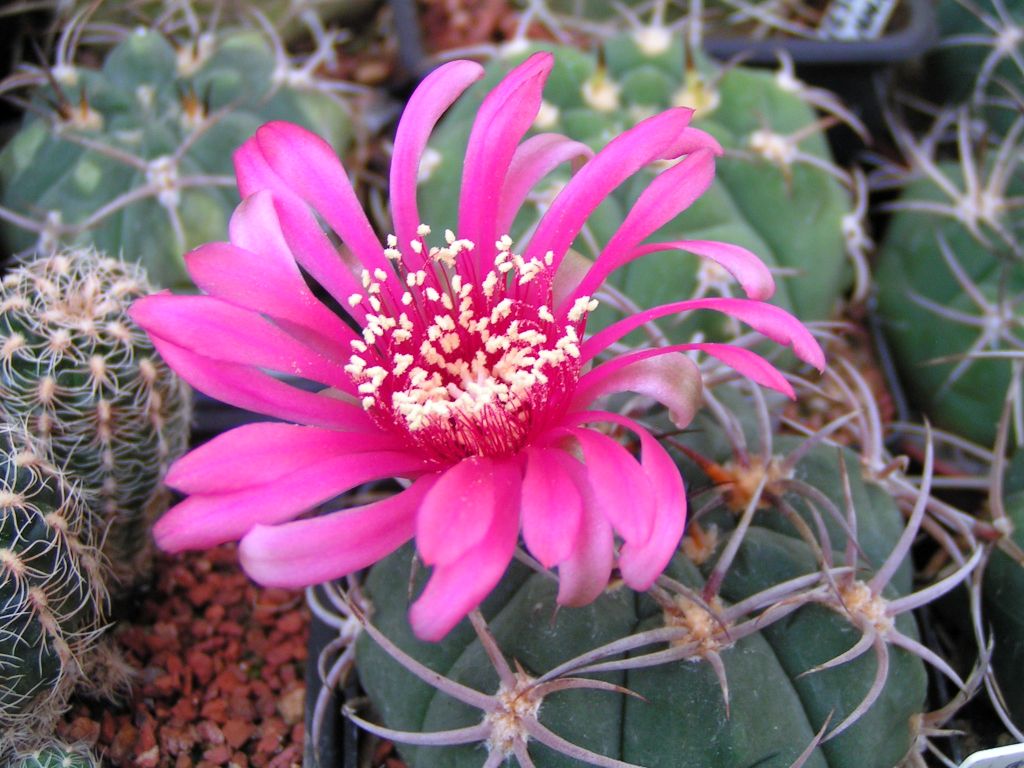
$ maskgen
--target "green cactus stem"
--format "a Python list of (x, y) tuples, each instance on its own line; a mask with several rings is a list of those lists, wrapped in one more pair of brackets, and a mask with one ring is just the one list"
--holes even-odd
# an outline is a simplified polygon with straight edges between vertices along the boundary
[(57, 463), (76, 479), (99, 516), (104, 552), (119, 583), (127, 587), (145, 573), (149, 560), (150, 524), (166, 507), (170, 496), (161, 484), (167, 466), (187, 448), (190, 416), (190, 395), (187, 387), (159, 358), (146, 334), (128, 317), (127, 310), (134, 299), (152, 292), (141, 268), (86, 249), (70, 249), (14, 269), (0, 282), (0, 393), (3, 413), (26, 422), (33, 434), (45, 440)]
[(68, 696), (82, 677), (82, 661), (102, 629), (107, 599), (99, 554), (93, 539), (96, 526), (82, 497), (45, 457), (45, 452), (18, 423), (0, 422), (0, 638), (0, 758), (38, 737), (52, 735), (53, 721), (62, 712)]

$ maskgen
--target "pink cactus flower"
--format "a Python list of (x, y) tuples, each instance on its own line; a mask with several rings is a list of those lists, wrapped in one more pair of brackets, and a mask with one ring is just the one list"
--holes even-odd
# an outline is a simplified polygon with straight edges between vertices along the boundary
[[(416, 186), (420, 161), (435, 122), (484, 71), (476, 62), (456, 61), (436, 69), (413, 94), (397, 130), (390, 181), (394, 235), (381, 242), (361, 209), (342, 165), (325, 142), (294, 124), (265, 124), (234, 156), (242, 202), (230, 221), (230, 242), (203, 245), (186, 256), (189, 273), (205, 295), (157, 295), (137, 301), (132, 310), (167, 362), (196, 388), (225, 402), (282, 420), (239, 427), (196, 449), (173, 465), (166, 482), (189, 496), (156, 523), (155, 540), (167, 551), (201, 548), (239, 539), (241, 564), (258, 583), (291, 587), (321, 582), (365, 568), (412, 539), (432, 575), (409, 615), (420, 638), (437, 641), (482, 601), (502, 577), (520, 540), (542, 566), (557, 569), (561, 605), (585, 605), (605, 590), (613, 567), (637, 591), (650, 587), (679, 545), (687, 512), (683, 482), (671, 457), (641, 425), (623, 415), (591, 408), (601, 396), (627, 390), (664, 402), (679, 425), (688, 422), (700, 401), (701, 377), (686, 352), (701, 349), (759, 383), (793, 395), (783, 376), (754, 352), (722, 344), (687, 344), (606, 356), (610, 346), (652, 318), (699, 309), (717, 310), (746, 323), (820, 369), (825, 364), (820, 346), (795, 318), (763, 301), (775, 288), (769, 272), (756, 256), (736, 246), (705, 240), (642, 245), (645, 238), (692, 203), (712, 181), (717, 142), (688, 124), (693, 111), (679, 107), (650, 118), (615, 139), (595, 155), (584, 145), (550, 133), (523, 140), (538, 111), (553, 56), (540, 52), (513, 70), (483, 101), (469, 138), (459, 202), (458, 233), (436, 234), (418, 220)], [(679, 248), (713, 260), (734, 275), (750, 297), (683, 301), (642, 311), (587, 337), (585, 331), (594, 293), (612, 270), (651, 251)], [(568, 251), (591, 212), (617, 185), (654, 160), (678, 160), (654, 179), (593, 264)], [(518, 254), (505, 233), (533, 185), (570, 159), (579, 166)], [(407, 488), (386, 499), (305, 519), (296, 518), (358, 485), (398, 477)], [(333, 297), (347, 318), (328, 308), (310, 290), (300, 268)], [(324, 387), (318, 394), (292, 386), (268, 372), (295, 374)], [(639, 457), (610, 435), (608, 426), (639, 441)], [(343, 244), (340, 250), (323, 230), (314, 210)]]

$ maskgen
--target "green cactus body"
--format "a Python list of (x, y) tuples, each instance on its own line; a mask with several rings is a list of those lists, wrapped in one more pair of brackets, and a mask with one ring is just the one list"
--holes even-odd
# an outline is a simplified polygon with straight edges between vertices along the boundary
[[(822, 165), (833, 162), (813, 109), (785, 86), (782, 75), (736, 66), (723, 71), (707, 60), (687, 69), (679, 36), (666, 38), (667, 47), (653, 46), (637, 33), (611, 37), (603, 46), (603, 70), (596, 56), (565, 47), (541, 46), (555, 52), (555, 62), (533, 132), (559, 132), (597, 149), (644, 118), (678, 104), (696, 107), (694, 126), (710, 132), (727, 151), (717, 162), (715, 183), (690, 208), (649, 237), (648, 242), (715, 238), (751, 249), (773, 267), (784, 271), (774, 301), (806, 319), (829, 318), (850, 282), (843, 222), (851, 213), (851, 196), (841, 182), (824, 169), (786, 154), (795, 149)], [(421, 188), (421, 218), (433, 225), (456, 222), (456, 200), (447, 190), (458, 189), (464, 147), (482, 95), (525, 53), (490, 63), (486, 78), (455, 106), (436, 132)], [(696, 293), (727, 293), (735, 290), (727, 276), (683, 251), (655, 253), (618, 270), (612, 281), (632, 300), (647, 307)], [(591, 259), (623, 220), (632, 202), (658, 170), (654, 168), (629, 180), (589, 218), (589, 228), (573, 247)], [(528, 229), (568, 178), (556, 172), (520, 212), (511, 234), (515, 237)], [(695, 328), (691, 325), (668, 331), (672, 339), (686, 338)], [(592, 323), (606, 322), (612, 317), (599, 311)]]
[[(1005, 393), (1011, 381), (1009, 360), (964, 358), (969, 353), (988, 354), (1020, 349), (1024, 342), (1024, 265), (982, 219), (975, 235), (956, 217), (917, 210), (895, 211), (878, 254), (876, 273), (879, 317), (911, 402), (936, 424), (985, 446), (992, 445)], [(932, 179), (926, 177), (906, 185), (900, 201), (946, 204), (949, 198)], [(995, 220), (1012, 236), (1024, 223), (1018, 212), (1009, 210), (997, 212)], [(936, 167), (959, 188), (964, 189), (961, 167), (949, 162)], [(1024, 192), (1024, 181), (1019, 175), (1004, 195), (1014, 197)]]
[(140, 267), (79, 248), (44, 257), (9, 272), (0, 286), (0, 341), (4, 347), (0, 383), (4, 413), (27, 422), (33, 434), (46, 439), (56, 461), (80, 483), (104, 528), (104, 552), (120, 582), (128, 586), (148, 562), (149, 525), (166, 507), (169, 497), (161, 482), (169, 463), (186, 450), (191, 407), (188, 387), (161, 361), (148, 337), (126, 314), (133, 299), (152, 292)]
[(57, 242), (91, 246), (141, 262), (155, 284), (167, 287), (190, 287), (181, 255), (203, 242), (223, 239), (230, 213), (238, 202), (232, 171), (231, 153), (264, 122), (280, 118), (299, 123), (325, 137), (338, 150), (346, 149), (351, 137), (349, 112), (338, 97), (319, 88), (311, 76), (276, 58), (269, 41), (256, 29), (205, 34), (176, 47), (158, 32), (139, 27), (107, 53), (101, 69), (67, 65), (54, 72), (64, 97), (64, 114), (50, 112), (47, 102), (62, 101), (50, 85), (41, 85), (31, 96), (37, 106), (0, 155), (0, 203), (13, 214), (5, 218), (3, 234), (13, 252), (37, 247), (45, 254)]
[(929, 71), (932, 80), (942, 87), (936, 96), (946, 103), (970, 102), (985, 109), (986, 117), (990, 125), (1004, 133), (1019, 113), (1019, 100), (1024, 91), (1024, 6), (1021, 0), (988, 0), (967, 4), (951, 0), (941, 0), (936, 5), (941, 38), (940, 45), (930, 54)]
[(103, 623), (106, 598), (98, 554), (92, 537), (95, 527), (83, 499), (59, 471), (42, 457), (42, 453), (21, 426), (8, 422), (0, 423), (0, 475), (0, 640), (0, 757), (34, 735), (52, 734), (51, 726), (80, 677), (82, 656), (90, 649)]
[[(834, 727), (862, 701), (877, 667), (870, 653), (826, 670), (807, 672), (845, 652), (861, 639), (863, 629), (858, 581), (844, 595), (850, 614), (814, 601), (734, 642), (705, 608), (678, 596), (671, 605), (614, 585), (594, 603), (582, 608), (555, 607), (555, 581), (515, 564), (481, 609), (498, 644), (511, 662), (537, 676), (592, 648), (662, 626), (686, 627), (682, 642), (697, 642), (697, 650), (687, 659), (643, 668), (597, 674), (599, 678), (634, 691), (639, 698), (606, 691), (567, 690), (544, 700), (539, 713), (541, 722), (564, 739), (595, 752), (649, 768), (677, 768), (749, 765), (786, 767), (795, 761), (829, 717)], [(888, 673), (882, 692), (865, 714), (844, 732), (814, 750), (804, 765), (817, 767), (892, 768), (906, 755), (913, 738), (911, 718), (923, 710), (927, 684), (922, 662), (890, 644)], [(497, 689), (497, 679), (467, 621), (440, 644), (420, 643), (412, 635), (406, 619), (411, 554), (408, 548), (373, 568), (365, 585), (375, 626), (408, 654), (450, 679), (488, 693)], [(470, 726), (481, 721), (479, 712), (455, 702), (410, 676), (366, 634), (359, 639), (357, 663), (361, 682), (387, 727), (426, 733)], [(757, 513), (712, 603), (729, 606), (821, 567), (810, 547), (771, 505)], [(902, 529), (900, 513), (886, 494), (859, 478), (857, 457), (845, 450), (856, 517), (857, 538), (867, 570), (884, 562)], [(703, 553), (689, 541), (684, 548), (694, 559), (678, 554), (665, 574), (700, 593), (736, 526), (734, 517), (723, 511), (716, 521), (719, 539), (706, 535)], [(813, 484), (837, 504), (843, 504), (837, 447), (815, 446), (796, 467), (794, 478)], [(479, 767), (484, 761), (484, 747), (480, 743), (466, 746), (400, 748), (412, 765), (439, 768)], [(529, 750), (538, 768), (583, 765), (532, 741)], [(890, 584), (890, 596), (910, 588), (909, 565), (905, 563)], [(728, 708), (713, 665), (706, 660), (719, 655), (728, 683)], [(916, 638), (913, 619), (903, 614), (894, 620), (899, 632)], [(839, 551), (847, 544), (839, 526), (830, 526), (831, 545)], [(810, 507), (799, 498), (786, 498), (808, 522)], [(777, 449), (794, 449), (797, 441), (776, 438)], [(689, 487), (695, 491), (708, 482), (694, 476)], [(706, 534), (712, 520), (700, 519)]]
[[(991, 627), (995, 643), (992, 666), (1011, 715), (1018, 725), (1024, 723), (1024, 688), (1019, 684), (1024, 677), (1024, 617), (1021, 613), (1021, 607), (1024, 603), (1024, 563), (1001, 548), (995, 548), (992, 553), (985, 571), (983, 585), (985, 625)], [(1024, 550), (1024, 489), (1008, 490), (1003, 504), (1012, 529), (1009, 536), (1018, 554)], [(1019, 453), (1009, 467), (1007, 478), (1016, 477), (1019, 484), (1024, 476), (1024, 454)]]
[(74, 746), (52, 743), (34, 752), (20, 756), (15, 759), (11, 768), (102, 768), (102, 763), (87, 747), (80, 745)]

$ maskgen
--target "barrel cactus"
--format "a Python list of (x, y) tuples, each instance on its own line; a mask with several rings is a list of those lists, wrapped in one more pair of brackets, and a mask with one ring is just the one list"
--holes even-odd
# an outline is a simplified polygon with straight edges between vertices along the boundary
[(328, 139), (337, 150), (345, 149), (351, 138), (349, 111), (338, 89), (344, 85), (321, 82), (313, 72), (331, 44), (304, 62), (290, 60), (269, 27), (217, 31), (199, 30), (180, 39), (151, 27), (137, 27), (103, 55), (101, 68), (73, 61), (74, 44), (82, 33), (83, 14), (65, 29), (53, 67), (15, 74), (3, 86), (3, 91), (26, 85), (31, 106), (23, 125), (0, 154), (0, 218), (3, 236), (11, 250), (50, 252), (55, 243), (89, 245), (142, 263), (156, 285), (190, 287), (181, 255), (202, 242), (222, 238), (237, 198), (230, 175), (232, 153), (261, 123), (282, 117), (304, 125)]
[(167, 368), (146, 336), (126, 314), (132, 300), (152, 292), (141, 268), (87, 249), (71, 249), (40, 258), (12, 270), (0, 284), (0, 338), (3, 342), (3, 367), (0, 376), (0, 393), (5, 414), (26, 421), (33, 434), (46, 440), (56, 462), (74, 477), (99, 515), (104, 539), (103, 550), (119, 581), (129, 585), (148, 561), (149, 525), (165, 508), (170, 498), (161, 483), (168, 465), (187, 448), (190, 396), (186, 385)]
[(80, 494), (45, 456), (45, 449), (33, 441), (21, 424), (6, 421), (0, 424), (0, 599), (0, 741), (0, 759), (38, 737), (51, 735), (53, 721), (61, 712), (69, 694), (80, 680), (83, 661), (102, 628), (106, 606), (106, 593), (92, 515)]
[[(913, 402), (933, 423), (985, 446), (991, 446), (1011, 374), (1006, 354), (1018, 354), (1024, 343), (1024, 214), (1014, 202), (1024, 191), (1024, 177), (1020, 172), (1024, 119), (1018, 119), (1007, 135), (997, 139), (968, 109), (944, 110), (933, 129), (921, 137), (914, 136), (900, 118), (894, 116), (891, 122), (908, 167), (884, 167), (878, 175), (879, 182), (900, 189), (898, 199), (885, 206), (894, 212), (878, 255), (876, 270), (879, 317), (903, 382)], [(957, 136), (954, 148), (935, 139), (951, 131)]]
[(555, 608), (556, 581), (543, 570), (516, 563), (482, 609), (439, 644), (419, 643), (411, 634), (405, 616), (412, 572), (414, 593), (420, 582), (405, 550), (372, 568), (364, 588), (370, 606), (357, 649), (357, 670), (383, 725), (352, 708), (348, 714), (365, 728), (396, 741), (411, 766), (497, 766), (514, 755), (520, 766), (590, 765), (663, 767), (719, 765), (895, 766), (914, 748), (927, 690), (924, 659), (961, 684), (955, 672), (919, 643), (911, 610), (965, 579), (976, 559), (926, 589), (913, 593), (907, 551), (920, 531), (928, 496), (927, 481), (906, 522), (886, 491), (861, 475), (858, 454), (827, 442), (828, 429), (808, 438), (760, 432), (775, 417), (742, 404), (743, 392), (715, 391), (711, 413), (701, 415), (676, 447), (696, 507), (682, 550), (652, 590), (638, 595), (614, 580), (599, 600), (586, 608)]
[(993, 512), (999, 511), (995, 519), (1005, 533), (1005, 539), (992, 549), (984, 574), (983, 585), (983, 614), (986, 631), (991, 630), (993, 642), (992, 657), (992, 671), (998, 683), (1000, 701), (998, 705), (1012, 719), (1019, 731), (1024, 730), (1024, 694), (1019, 683), (1024, 675), (1024, 619), (1021, 615), (1020, 607), (1024, 598), (1024, 454), (1019, 451), (1005, 471), (1006, 483), (1002, 491), (1006, 496), (999, 505), (993, 504)]
[[(835, 118), (818, 119), (811, 101), (852, 119), (833, 96), (798, 82), (786, 61), (776, 73), (739, 66), (720, 67), (695, 51), (686, 52), (678, 35), (653, 36), (641, 30), (607, 38), (598, 54), (555, 46), (556, 62), (532, 134), (561, 133), (594, 150), (643, 118), (676, 104), (696, 108), (694, 125), (712, 134), (724, 148), (711, 188), (686, 211), (656, 231), (650, 241), (665, 244), (639, 262), (620, 268), (613, 284), (640, 306), (650, 306), (681, 295), (729, 293), (727, 276), (705, 265), (679, 242), (718, 239), (744, 246), (761, 256), (779, 277), (775, 301), (807, 320), (831, 317), (852, 279), (847, 250), (862, 264), (866, 240), (855, 202), (855, 180), (835, 165), (823, 133)], [(437, 130), (421, 167), (423, 216), (429, 220), (455, 221), (454, 199), (444, 190), (458, 188), (462, 151), (482, 96), (524, 53), (517, 48), (488, 64), (488, 75), (451, 110)], [(573, 248), (590, 259), (622, 222), (636, 196), (665, 165), (637, 175), (599, 208)], [(554, 170), (524, 207), (511, 230), (513, 237), (527, 232), (564, 184), (569, 175)], [(687, 338), (694, 329), (689, 325), (668, 332), (675, 341)], [(587, 149), (580, 147), (574, 159), (582, 160)]]
[(969, 104), (984, 111), (989, 120), (1001, 130), (1009, 126), (1019, 110), (1020, 101), (1024, 93), (1024, 4), (1017, 0), (983, 0), (967, 3), (950, 0), (941, 0), (937, 5), (941, 39), (932, 56), (931, 68), (934, 82), (942, 84), (942, 100)]
[(86, 745), (73, 745), (51, 742), (41, 748), (30, 753), (20, 755), (14, 760), (10, 768), (102, 768), (102, 763)]

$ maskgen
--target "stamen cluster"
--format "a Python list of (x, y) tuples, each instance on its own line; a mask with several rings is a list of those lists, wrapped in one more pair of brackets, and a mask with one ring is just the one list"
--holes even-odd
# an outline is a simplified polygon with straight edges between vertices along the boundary
[(446, 231), (444, 247), (428, 247), (423, 239), (431, 230), (423, 224), (409, 247), (425, 262), (419, 270), (404, 269), (396, 237), (389, 237), (385, 255), (393, 262), (404, 286), (382, 269), (361, 272), (364, 292), (349, 296), (348, 306), (366, 310), (362, 338), (351, 341), (353, 353), (345, 369), (357, 384), (363, 407), (382, 427), (405, 433), (418, 446), (446, 460), (473, 456), (501, 456), (515, 453), (538, 426), (565, 404), (579, 376), (580, 341), (587, 314), (596, 307), (596, 300), (581, 296), (563, 317), (556, 318), (549, 307), (526, 300), (524, 288), (552, 267), (553, 254), (527, 260), (511, 251), (512, 239), (505, 235), (496, 242), (492, 269), (478, 281), (464, 265), (465, 256), (477, 246)]

